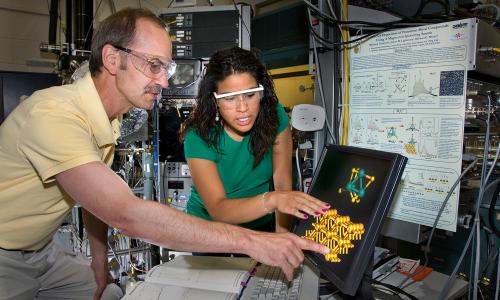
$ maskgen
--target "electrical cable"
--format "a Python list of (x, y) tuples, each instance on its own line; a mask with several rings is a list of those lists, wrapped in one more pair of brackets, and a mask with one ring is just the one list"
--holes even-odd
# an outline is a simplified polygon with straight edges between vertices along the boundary
[(471, 9), (471, 11), (475, 11), (480, 10), (486, 8), (493, 8), (496, 10), (496, 14), (495, 21), (491, 23), (491, 26), (495, 26), (495, 25), (500, 19), (500, 8), (498, 5), (492, 4), (480, 4), (475, 7)]
[(438, 299), (446, 299), (446, 297), (445, 297), (448, 293), (451, 286), (452, 281), (455, 277), (457, 272), (466, 253), (472, 238), (472, 237), (474, 233), (475, 227), (478, 224), (474, 222), (470, 232), (469, 236), (462, 252), (457, 263), (454, 268), (451, 274), (449, 275), (448, 279), (445, 284), (438, 297)]
[[(491, 233), (486, 230), (488, 229), (487, 227), (483, 225), (483, 228), (485, 232), (485, 237), (486, 243), (488, 246), (486, 248), (486, 255), (487, 257), (491, 257), (491, 241), (489, 237), (489, 236)], [(483, 272), (482, 270), (481, 274), (484, 274), (486, 268), (483, 268)], [(485, 224), (484, 223), (483, 220), (481, 218), (481, 223)]]
[[(328, 26), (335, 25), (335, 28), (339, 28), (340, 31), (341, 29), (339, 24), (331, 24), (330, 22), (326, 21), (319, 16), (315, 16), (316, 19), (324, 24), (326, 24)], [(321, 40), (327, 43), (333, 43), (329, 40), (325, 39), (320, 36), (313, 30), (313, 33), (316, 33), (316, 37)], [(309, 21), (308, 23), (310, 30), (312, 27), (311, 22), (312, 24), (312, 19), (310, 23)]]
[(302, 182), (302, 170), (299, 159), (299, 152), (300, 144), (301, 143), (297, 142), (296, 155), (295, 155), (297, 171), (298, 183), (298, 190), (302, 192), (303, 191)]
[[(333, 25), (357, 25), (355, 24), (377, 27), (388, 27), (392, 28), (401, 27), (407, 27), (409, 26), (400, 23), (400, 20), (387, 22), (383, 23), (378, 23), (363, 21), (353, 21), (339, 20), (325, 14), (316, 6), (307, 0), (302, 0), (306, 5), (318, 15), (318, 18), (324, 21)], [(396, 26), (400, 25), (402, 26)]]
[(494, 299), (496, 300), (500, 299), (497, 297), (499, 297), (500, 281), (500, 254), (497, 258), (497, 271), (496, 275), (497, 277), (496, 284), (495, 295)]
[[(500, 178), (497, 178), (486, 186), (484, 190), (484, 194), (485, 193), (491, 188), (496, 186), (496, 188), (490, 201), (489, 213), (488, 217), (493, 219), (489, 219), (489, 221), (491, 229), (490, 233), (497, 235), (497, 232), (494, 231), (497, 230), (498, 232), (498, 228), (496, 226), (494, 218), (494, 207), (496, 206), (496, 202), (497, 198), (500, 193)], [(481, 218), (480, 220), (483, 224), (484, 223)], [(493, 211), (491, 208), (493, 203)], [(491, 212), (491, 217), (490, 215)]]
[[(317, 73), (318, 77), (318, 83), (320, 87), (320, 97), (324, 108), (327, 109), (325, 100), (324, 95), (323, 87), (322, 83), (321, 72), (319, 64), (320, 64), (316, 46), (314, 39), (313, 42), (313, 47), (314, 55), (317, 61), (316, 66)], [(331, 126), (330, 122), (327, 120), (326, 124), (327, 130), (334, 144), (337, 144), (337, 140), (334, 135)], [(335, 120), (333, 120), (333, 123), (335, 123)]]
[[(486, 171), (487, 157), (488, 149), (485, 149), (486, 156), (483, 160), (483, 170), (482, 168), (483, 173), (481, 177), (482, 180), (481, 185), (482, 189), (480, 197), (481, 198), (484, 193), (484, 186), (492, 171), (496, 164), (494, 163), (487, 176), (484, 176)], [(459, 179), (455, 182), (454, 187), (450, 190), (445, 203), (444, 202), (440, 212), (437, 217), (434, 225), (433, 230), (434, 231), (438, 221), (446, 205), (447, 200), (448, 201), (463, 175), (461, 175)], [(348, 42), (336, 43), (334, 45), (350, 44), (359, 40), (361, 44), (361, 42), (365, 41), (369, 38), (376, 34), (380, 34), (380, 32), (376, 32), (363, 37)], [(446, 10), (447, 16), (449, 12), (449, 4), (442, 1), (429, 1), (425, 3), (421, 9), (430, 2), (436, 2), (442, 5)], [(477, 231), (480, 229), (480, 222), (476, 218), (475, 224)], [(318, 58), (316, 50), (315, 39), (313, 39), (313, 44), (315, 52), (315, 56), (318, 60)], [(487, 130), (487, 138), (488, 142), (486, 143), (486, 147), (490, 146), (489, 145), (489, 130)], [(431, 236), (428, 241), (428, 246), (426, 250), (428, 250), (430, 246), (431, 239), (433, 232), (432, 232)], [(323, 19), (329, 20), (327, 15), (322, 15)], [(476, 260), (480, 259), (479, 258), (479, 250), (475, 250), (477, 251), (477, 256)], [(478, 241), (476, 248), (480, 248), (480, 242)], [(309, 18), (311, 18), (311, 14), (309, 8), (308, 10)], [(470, 167), (472, 167), (477, 161), (476, 159)], [(474, 234), (474, 230), (472, 230), (470, 238)], [(498, 155), (496, 155), (495, 162), (497, 158), (498, 160)], [(476, 270), (478, 266), (478, 263), (476, 263)], [(476, 236), (480, 236), (477, 233)], [(425, 260), (428, 260), (427, 256)], [(470, 239), (469, 241), (468, 245), (470, 243)], [(324, 101), (324, 98), (321, 99)], [(474, 283), (477, 285), (477, 282)], [(474, 289), (477, 291), (477, 288)], [(320, 92), (322, 91), (320, 88)], [(387, 30), (389, 29), (384, 29)], [(489, 122), (489, 117), (488, 120)], [(500, 146), (499, 149), (500, 151)]]
[[(463, 250), (461, 257), (457, 263), (454, 270), (448, 279), (445, 285), (445, 288), (441, 291), (439, 299), (443, 299), (443, 295), (447, 295), (451, 282), (455, 276), (462, 259), (466, 252), (469, 244), (470, 244), (470, 240), (469, 240)], [(484, 180), (482, 178), (481, 182), (487, 183), (492, 172), (495, 167), (500, 154), (500, 142), (499, 144), (493, 162), (489, 171)], [(476, 202), (476, 211), (475, 215), (478, 216), (479, 212), (480, 204), (485, 190), (484, 185), (481, 185), (477, 201)], [(471, 238), (474, 232), (476, 226), (479, 226), (479, 220), (477, 217), (477, 221), (475, 218), (469, 239)], [(489, 144), (489, 138), (487, 135), (485, 142), (485, 148), (487, 148)], [(491, 97), (488, 97), (490, 103), (491, 105)], [(484, 161), (483, 166), (487, 165)], [(475, 277), (472, 279), (476, 281)], [(488, 129), (487, 127), (487, 132), (489, 132)], [(490, 117), (488, 115), (488, 120)], [(479, 253), (476, 254), (479, 256)], [(479, 270), (476, 271), (479, 273)]]
[(389, 30), (390, 30), (390, 28), (386, 28), (381, 30), (367, 34), (357, 38), (351, 40), (346, 42), (336, 43), (333, 44), (336, 45), (341, 45), (350, 44), (358, 42), (360, 42), (355, 45), (350, 47), (345, 48), (347, 49), (351, 49), (357, 47), (363, 43), (380, 34)]
[[(326, 115), (329, 115), (326, 111), (326, 105), (323, 88), (322, 82), (320, 65), (319, 58), (317, 51), (317, 48), (315, 39), (312, 39), (313, 45), (313, 50), (314, 56), (316, 60), (316, 71), (320, 93), (320, 98), (324, 107)], [(331, 137), (334, 144), (337, 144), (337, 141), (334, 135), (329, 121), (327, 119), (326, 124), (327, 130)], [(309, 24), (311, 24), (312, 18), (311, 13), (309, 9), (307, 9), (309, 20)], [(335, 119), (334, 122), (332, 123), (335, 123)]]
[(400, 299), (402, 299), (401, 295), (400, 295), (386, 287), (372, 285), (375, 291), (376, 290), (387, 293), (391, 295), (396, 296)]
[(480, 221), (476, 221), (479, 223), (476, 227), (476, 231), (475, 236), (476, 244), (475, 258), (476, 260), (474, 266), (474, 270), (473, 285), (473, 299), (477, 299), (477, 295), (479, 278), (479, 274), (480, 254), (480, 225), (481, 225)]
[[(346, 123), (342, 125), (342, 130), (340, 138), (340, 143), (343, 145), (347, 145), (348, 129), (349, 117), (349, 94), (350, 90), (349, 83), (349, 52), (347, 47), (343, 47), (342, 52), (342, 80), (343, 84), (342, 97), (342, 110), (343, 122)], [(343, 28), (341, 32), (342, 41), (349, 41), (350, 39), (349, 29)], [(347, 0), (344, 0), (342, 4), (345, 13), (342, 17), (343, 21), (348, 19), (347, 13), (348, 11), (348, 4)]]
[(114, 249), (109, 242), (110, 241), (107, 241), (108, 247), (112, 253), (114, 257), (117, 261), (117, 262), (119, 265), (120, 269), (124, 269), (123, 268), (122, 264), (121, 264), (119, 259)]
[(329, 50), (334, 50), (333, 45), (331, 42), (317, 34), (313, 27), (312, 29), (312, 27), (310, 23), (309, 26), (309, 30), (313, 37), (315, 39), (324, 47)]
[[(480, 192), (480, 198), (482, 198), (482, 194), (484, 194), (484, 186), (492, 172), (496, 164), (494, 162), (487, 176), (485, 176), (488, 149), (485, 149), (486, 158), (483, 158), (483, 164), (482, 173), (481, 180), (482, 178), (481, 186), (482, 188)], [(436, 226), (439, 219), (446, 204), (460, 180), (463, 175), (456, 181), (453, 188), (450, 191), (447, 198), (443, 204), (443, 205), (437, 219), (436, 218), (435, 226)], [(446, 10), (447, 16), (449, 12), (449, 4), (442, 1), (429, 1), (423, 5), (422, 9), (430, 2), (436, 2), (442, 5)], [(353, 41), (345, 42), (341, 43), (342, 44), (349, 44), (354, 42), (358, 40), (362, 41), (363, 39), (368, 40), (366, 39), (367, 35), (363, 37)], [(475, 221), (476, 231), (479, 231), (480, 227), (480, 221), (476, 219)], [(476, 236), (478, 239), (477, 247), (475, 248), (480, 248), (479, 233), (477, 233)], [(490, 146), (489, 145), (489, 129), (487, 131), (487, 138), (488, 142), (486, 143), (486, 147)], [(426, 250), (428, 250), (430, 246), (431, 239), (430, 237), (428, 241), (428, 246)], [(479, 260), (479, 249), (476, 250), (477, 253), (476, 260)], [(475, 288), (474, 290), (477, 294), (477, 280), (475, 283)], [(377, 32), (369, 35), (368, 37), (372, 36), (381, 32)], [(474, 234), (474, 230), (472, 230), (470, 234)], [(315, 52), (315, 57), (317, 58), (317, 52)], [(478, 263), (476, 263), (476, 270), (478, 267)], [(498, 155), (496, 155), (495, 162), (497, 158), (498, 160)], [(433, 232), (436, 229), (433, 226)], [(308, 9), (309, 16), (310, 18), (310, 12)], [(339, 45), (340, 43), (337, 43), (334, 45)], [(324, 16), (326, 20), (327, 19), (325, 14)], [(313, 43), (316, 43), (313, 38)], [(315, 45), (314, 46), (314, 50), (316, 50)], [(474, 164), (478, 161), (475, 160)], [(478, 207), (477, 209), (477, 215), (478, 213)], [(489, 110), (490, 108), (492, 106), (489, 106)], [(321, 100), (324, 101), (324, 98)], [(431, 237), (433, 233), (432, 231)], [(489, 116), (488, 121), (489, 123)], [(477, 297), (477, 295), (474, 296)], [(500, 151), (500, 146), (499, 149)], [(426, 259), (427, 261), (427, 256)]]
[[(316, 42), (317, 41), (322, 45), (327, 47), (328, 49), (332, 49), (330, 45), (326, 43), (332, 43), (326, 40), (319, 36), (316, 32), (312, 27), (312, 20), (311, 9), (319, 9), (313, 5), (309, 1), (305, 0), (303, 1), (308, 5), (307, 9), (309, 20), (308, 24), (313, 37), (312, 41), (313, 45), (314, 56), (316, 57), (317, 65), (319, 64), (319, 57), (317, 53), (317, 49)], [(333, 45), (345, 45), (353, 43), (360, 42), (355, 46), (359, 46), (359, 44), (386, 30), (388, 30), (391, 28), (385, 28), (383, 30), (368, 34), (361, 37), (350, 40), (346, 36), (342, 36), (343, 40), (349, 40), (347, 41), (343, 41), (339, 43), (333, 43)], [(317, 70), (320, 90), (320, 97), (326, 110), (326, 106), (324, 98), (324, 93), (321, 78), (321, 73), (320, 66), (317, 66)], [(342, 125), (342, 138), (344, 144), (347, 137), (346, 128), (348, 127), (341, 124), (339, 124), (339, 129)], [(327, 129), (335, 144), (337, 142), (336, 138), (333, 138), (334, 136), (332, 128), (330, 126), (329, 122), (327, 122)], [(340, 117), (344, 123), (346, 119), (345, 117), (346, 109), (342, 103), (341, 107), (343, 112)], [(344, 53), (343, 57), (344, 69), (348, 63), (348, 58), (346, 57), (345, 51)], [(320, 16), (326, 19), (332, 19), (331, 17), (319, 12)], [(348, 84), (345, 84), (344, 93), (346, 93), (348, 88)], [(343, 78), (345, 83), (347, 83), (346, 73)], [(344, 47), (343, 51), (350, 49), (352, 49), (348, 47)], [(336, 119), (340, 116), (334, 115), (335, 119)], [(348, 94), (344, 94), (344, 98), (348, 96)], [(342, 21), (341, 23), (347, 23)], [(333, 8), (330, 6), (331, 10)]]
[(488, 211), (488, 219), (490, 226), (491, 229), (495, 235), (499, 238), (500, 238), (500, 231), (497, 226), (496, 224), (495, 217), (495, 212), (497, 199), (500, 193), (500, 185), (498, 185), (490, 201), (490, 205)]
[(333, 45), (329, 45), (330, 42), (325, 39), (321, 37), (315, 32), (313, 28), (310, 28), (310, 33), (312, 33), (313, 37), (324, 49), (331, 50), (335, 50), (334, 46)]
[[(344, 119), (343, 109), (344, 107), (343, 100), (342, 96), (344, 92), (343, 80), (338, 80), (341, 79), (348, 78), (348, 76), (341, 75), (342, 70), (344, 70), (343, 66), (343, 62), (340, 57), (340, 54), (335, 53), (333, 56), (334, 64), (340, 67), (334, 67), (333, 70), (332, 83), (334, 95), (334, 100), (338, 98), (338, 101), (334, 101), (333, 109), (333, 113), (335, 116), (337, 121), (335, 125), (337, 130), (336, 135), (337, 137), (341, 137), (343, 131)], [(347, 6), (345, 10), (342, 2), (338, 1), (331, 0), (332, 4), (336, 4), (334, 10), (332, 5), (333, 12), (339, 12), (340, 16), (340, 20), (347, 20)], [(342, 26), (338, 25), (339, 30), (338, 34), (333, 33), (333, 41), (337, 40), (341, 42), (345, 41), (342, 29)], [(341, 51), (345, 54), (345, 48), (340, 48), (334, 49)]]
[[(306, 5), (317, 14), (318, 19), (320, 19), (326, 23), (333, 25), (357, 25), (355, 24), (377, 27), (390, 27), (394, 28), (396, 24), (397, 25), (401, 25), (403, 27), (407, 27), (407, 25), (401, 24), (399, 20), (382, 23), (378, 23), (363, 21), (354, 21), (340, 20), (333, 14), (330, 16), (321, 11), (317, 6), (306, 0), (302, 0)], [(334, 8), (329, 7), (330, 11)]]
[(440, 208), (433, 224), (433, 226), (427, 242), (426, 247), (424, 253), (425, 260), (424, 261), (424, 266), (427, 266), (428, 262), (428, 256), (427, 254), (430, 248), (430, 244), (431, 244), (434, 233), (437, 227), (437, 225), (446, 205), (457, 186), (460, 182), (462, 178), (479, 160), (479, 158), (476, 158), (475, 160), (468, 165), (454, 183), (448, 192), (448, 193)]
[[(322, 12), (318, 7), (307, 0), (302, 1), (317, 14), (319, 18), (324, 20), (328, 23), (336, 25), (338, 24), (351, 25), (355, 25), (355, 24), (368, 26), (375, 27), (398, 28), (405, 27), (412, 27), (416, 24), (435, 23), (443, 22), (443, 18), (437, 19), (421, 19), (410, 17), (404, 16), (396, 13), (383, 6), (381, 10), (387, 12), (401, 19), (393, 21), (381, 23), (377, 23), (365, 21), (342, 21), (336, 20)], [(374, 1), (367, 1), (373, 5)], [(448, 16), (444, 19), (448, 20), (451, 18)], [(437, 16), (432, 15), (433, 18)]]
[[(490, 176), (496, 165), (496, 163), (500, 154), (500, 142), (496, 152), (495, 157), (493, 161), (490, 169), (486, 177), (485, 183), (486, 181), (487, 183)], [(490, 108), (491, 110), (491, 96), (489, 95), (488, 94), (489, 111), (488, 120), (488, 125), (491, 113)], [(485, 143), (485, 147), (488, 147), (488, 154), (489, 152), (489, 136), (487, 136), (487, 140), (488, 144), (486, 144)], [(487, 130), (489, 129), (488, 127)], [(486, 141), (484, 142), (486, 143)], [(489, 134), (489, 131), (488, 132)]]
[(335, 20), (331, 17), (325, 14), (316, 6), (310, 2), (306, 0), (303, 0), (304, 3), (308, 6), (308, 10), (312, 9), (314, 12), (318, 14), (321, 18), (334, 22), (337, 20)]
[(479, 275), (480, 255), (480, 246), (481, 242), (479, 229), (480, 229), (479, 209), (481, 205), (485, 190), (486, 183), (487, 183), (492, 172), (495, 167), (498, 156), (500, 149), (500, 143), (494, 160), (485, 178), (484, 175), (488, 165), (488, 161), (490, 138), (490, 134), (491, 102), (491, 98), (488, 93), (488, 113), (486, 122), (487, 126), (486, 130), (485, 145), (483, 155), (483, 167), (481, 177), (481, 182), (479, 194), (476, 203), (476, 208), (474, 222), (478, 224), (476, 228), (476, 252), (474, 268), (474, 273), (471, 277), (473, 280), (473, 295), (474, 299), (477, 299), (478, 279)]
[(333, 8), (332, 1), (326, 0), (327, 5), (331, 14), (334, 19), (339, 20), (339, 18), (337, 17)]
[(380, 281), (373, 279), (368, 276), (365, 276), (365, 277), (371, 284), (378, 285), (385, 287), (399, 295), (403, 295), (407, 297), (412, 300), (418, 300), (418, 298), (412, 295), (400, 288), (390, 284), (384, 283)]
[(160, 177), (160, 173), (159, 150), (159, 108), (158, 101), (155, 101), (152, 112), (153, 114), (153, 158), (152, 156), (154, 169), (153, 176), (153, 187), (155, 192), (153, 198), (160, 202), (160, 186), (159, 188), (161, 178)]
[[(488, 255), (488, 258), (487, 262), (483, 268), (483, 269), (481, 273), (482, 277), (480, 278), (484, 277), (484, 276), (489, 278), (492, 277), (494, 269), (491, 267), (492, 263), (495, 263), (498, 258), (500, 249), (495, 249), (496, 251), (492, 255)], [(493, 242), (493, 246), (496, 247), (495, 242)]]
[(480, 186), (483, 187), (485, 181), (485, 177), (487, 168), (487, 164), (489, 151), (490, 131), (490, 127), (491, 107), (491, 97), (488, 96), (488, 114), (486, 120), (486, 126), (485, 141), (483, 153), (483, 162), (482, 166), (481, 175)]
[(401, 282), (398, 286), (403, 288), (408, 286), (404, 284), (413, 277), (419, 274), (424, 270), (425, 270), (428, 264), (428, 252), (430, 248), (430, 245), (432, 241), (434, 233), (437, 227), (437, 225), (446, 205), (457, 186), (460, 182), (462, 178), (479, 160), (479, 158), (476, 158), (467, 166), (461, 174), (455, 181), (451, 188), (449, 190), (446, 197), (443, 202), (437, 214), (433, 224), (431, 232), (429, 235), (426, 246), (424, 250), (424, 263), (422, 268), (417, 269), (417, 271), (411, 274)]
[[(344, 48), (347, 50), (357, 47), (362, 43), (381, 33), (397, 27), (391, 25), (398, 24), (393, 22), (387, 23), (375, 23), (360, 21), (340, 21), (336, 20), (329, 16), (321, 12), (317, 7), (306, 0), (302, 0), (308, 5), (308, 12), (310, 20), (308, 24), (310, 32), (317, 41), (323, 46), (329, 50), (333, 50), (335, 46), (339, 46), (346, 45), (358, 42), (355, 46)], [(376, 31), (351, 40), (339, 42), (335, 43), (325, 39), (318, 35), (311, 25), (312, 17), (309, 9), (311, 9), (318, 13), (317, 19), (322, 21), (328, 20), (326, 24), (333, 23), (334, 26), (340, 28), (340, 24), (361, 24), (374, 26), (381, 27), (379, 26), (385, 27)]]
[[(467, 283), (467, 292), (468, 298), (469, 300), (471, 299), (470, 295), (472, 295), (472, 282), (474, 279), (472, 278), (473, 274), (473, 268), (474, 266), (472, 262), (474, 253), (472, 250), (474, 247), (475, 241), (474, 236), (475, 238), (475, 227), (472, 227), (473, 234), (472, 236), (473, 238), (471, 242), (470, 258), (469, 271), (469, 277)], [(474, 222), (473, 220), (473, 224), (478, 224)]]

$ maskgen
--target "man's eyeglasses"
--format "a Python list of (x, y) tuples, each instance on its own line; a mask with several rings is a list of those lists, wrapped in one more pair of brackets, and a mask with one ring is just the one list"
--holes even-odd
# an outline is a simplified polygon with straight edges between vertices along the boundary
[(217, 94), (216, 92), (213, 92), (214, 98), (222, 102), (222, 104), (229, 108), (233, 108), (236, 107), (237, 99), (240, 94), (241, 96), (241, 100), (248, 104), (256, 102), (261, 100), (264, 88), (260, 83), (258, 87), (244, 90), (233, 92), (221, 94)]
[(148, 57), (148, 55), (144, 53), (138, 52), (131, 49), (119, 46), (113, 45), (113, 47), (128, 54), (132, 55), (132, 62), (135, 68), (146, 76), (153, 79), (158, 79), (162, 76), (166, 76), (168, 81), (174, 74), (177, 66), (175, 62), (171, 61), (166, 64), (161, 61), (160, 59), (152, 57)]

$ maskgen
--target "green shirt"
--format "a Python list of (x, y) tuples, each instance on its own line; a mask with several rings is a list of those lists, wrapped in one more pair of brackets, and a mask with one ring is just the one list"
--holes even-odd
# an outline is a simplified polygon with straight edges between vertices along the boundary
[[(273, 167), (272, 164), (272, 145), (269, 149), (260, 163), (253, 170), (254, 157), (250, 151), (249, 144), (251, 135), (245, 136), (242, 141), (235, 141), (223, 130), (219, 144), (220, 154), (213, 147), (209, 147), (205, 142), (193, 129), (187, 131), (184, 143), (185, 157), (206, 159), (215, 162), (228, 199), (235, 199), (255, 196), (270, 190), (269, 189), (272, 178)], [(203, 202), (194, 185), (191, 190), (191, 194), (187, 206), (187, 213), (208, 220), (212, 219), (207, 211)], [(278, 103), (276, 107), (277, 109), (279, 123), (277, 133), (278, 135), (289, 126), (288, 117), (282, 105)], [(272, 215), (266, 215), (254, 221), (239, 225), (248, 228), (257, 228), (269, 222), (273, 219)]]

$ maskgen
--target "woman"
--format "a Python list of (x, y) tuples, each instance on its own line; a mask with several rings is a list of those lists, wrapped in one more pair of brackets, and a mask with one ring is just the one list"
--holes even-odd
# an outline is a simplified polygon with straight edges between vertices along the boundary
[[(198, 217), (239, 225), (256, 230), (281, 232), (289, 230), (293, 216), (304, 219), (311, 215), (319, 215), (328, 210), (329, 205), (301, 192), (291, 191), (292, 187), (291, 167), (292, 161), (292, 141), (287, 116), (282, 106), (277, 100), (271, 78), (263, 65), (252, 52), (237, 47), (215, 53), (207, 66), (205, 75), (200, 84), (196, 107), (184, 125), (181, 136), (184, 141), (185, 154), (194, 183), (190, 199), (187, 204), (187, 212)], [(276, 224), (274, 220), (272, 212), (276, 212)], [(274, 191), (269, 190), (274, 183)]]

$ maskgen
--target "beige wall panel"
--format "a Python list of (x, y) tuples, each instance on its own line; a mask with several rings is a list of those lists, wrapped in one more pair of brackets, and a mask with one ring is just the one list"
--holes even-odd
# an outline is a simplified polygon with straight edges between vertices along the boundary
[[(40, 53), (39, 48), (41, 42), (48, 42), (48, 36), (49, 18), (47, 1), (0, 1), (0, 71), (16, 71), (33, 72), (52, 73), (55, 61), (52, 55), (44, 54)], [(61, 10), (64, 11), (64, 5)], [(56, 39), (59, 40), (59, 35)]]

